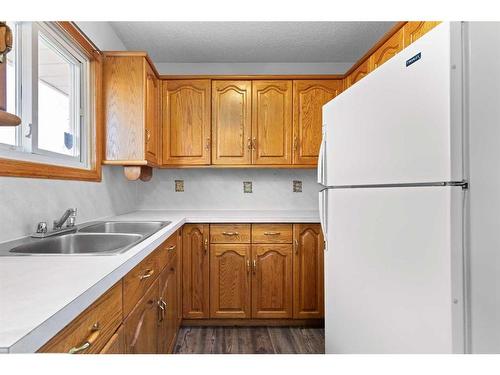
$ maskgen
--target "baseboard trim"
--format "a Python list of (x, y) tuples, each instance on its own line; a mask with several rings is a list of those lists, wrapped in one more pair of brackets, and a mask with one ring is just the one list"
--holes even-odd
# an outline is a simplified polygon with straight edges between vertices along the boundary
[(324, 327), (324, 319), (183, 319), (181, 325), (181, 326), (186, 327), (191, 326), (195, 327), (202, 326), (242, 326), (246, 327), (257, 326), (292, 326), (317, 327), (321, 328)]

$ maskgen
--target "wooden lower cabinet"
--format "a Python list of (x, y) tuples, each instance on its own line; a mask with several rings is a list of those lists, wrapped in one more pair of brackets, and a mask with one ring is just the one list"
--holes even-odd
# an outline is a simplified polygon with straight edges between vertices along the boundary
[(183, 276), (182, 280), (183, 300), (183, 318), (190, 319), (200, 319), (209, 317), (209, 224), (186, 224), (183, 229), (183, 257), (182, 272)]
[(159, 312), (158, 307), (159, 285), (158, 279), (157, 278), (124, 322), (124, 326), (126, 350), (126, 354), (148, 354), (157, 353), (158, 345), (158, 320)]
[(212, 244), (210, 251), (210, 318), (249, 318), (251, 314), (251, 300), (250, 287), (251, 283), (250, 266), (251, 246), (248, 244)]
[(293, 276), (292, 261), (292, 245), (288, 244), (260, 244), (258, 245), (252, 245), (252, 264), (253, 268), (252, 287), (252, 317), (257, 318), (292, 318)]
[(160, 275), (160, 293), (158, 302), (159, 310), (158, 344), (158, 353), (169, 353), (172, 351), (178, 328), (178, 322), (177, 277), (178, 273), (177, 266), (177, 258), (173, 258)]
[(100, 352), (102, 349), (112, 337), (120, 325), (122, 320), (122, 283), (121, 281), (116, 284), (91, 305), (75, 319), (71, 322), (61, 331), (44, 345), (38, 352), (47, 353), (95, 354)]
[(324, 318), (324, 241), (320, 224), (294, 224), (294, 248), (293, 271), (294, 286), (293, 287), (293, 318), (297, 319), (320, 318)]
[(112, 337), (100, 352), (99, 354), (125, 354), (125, 339), (124, 335), (123, 324)]

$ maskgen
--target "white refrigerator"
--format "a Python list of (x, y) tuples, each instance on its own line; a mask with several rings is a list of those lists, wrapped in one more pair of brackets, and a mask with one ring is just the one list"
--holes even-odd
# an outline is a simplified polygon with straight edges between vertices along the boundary
[(463, 118), (463, 79), (464, 47), (461, 23), (442, 23), (323, 107), (323, 138), (318, 166), (318, 182), (323, 185), (320, 195), (320, 215), (325, 238), (325, 333), (327, 353), (465, 353), (464, 230), (466, 214), (467, 181), (465, 141), (466, 133)]

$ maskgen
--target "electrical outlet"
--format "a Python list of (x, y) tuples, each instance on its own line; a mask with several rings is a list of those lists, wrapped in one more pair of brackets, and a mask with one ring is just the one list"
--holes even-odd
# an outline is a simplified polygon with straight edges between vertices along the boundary
[(243, 184), (243, 192), (246, 193), (252, 193), (252, 182), (250, 181), (244, 181)]
[(293, 192), (298, 193), (298, 192), (302, 192), (302, 181), (298, 180), (293, 180)]
[(175, 192), (184, 192), (184, 180), (175, 180)]

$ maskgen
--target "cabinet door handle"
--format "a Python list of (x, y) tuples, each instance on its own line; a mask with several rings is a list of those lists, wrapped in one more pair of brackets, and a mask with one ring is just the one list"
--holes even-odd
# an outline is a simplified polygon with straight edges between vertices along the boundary
[(298, 255), (299, 253), (299, 244), (297, 239), (295, 239), (294, 242), (295, 250), (295, 254)]
[(252, 145), (252, 139), (249, 137), (247, 140), (247, 148), (250, 150), (252, 150), (253, 146)]
[(76, 354), (85, 350), (91, 347), (91, 345), (95, 342), (98, 337), (100, 333), (99, 321), (93, 325), (91, 334), (89, 335), (82, 345), (76, 347), (72, 347), (68, 352), (70, 354)]
[(208, 239), (209, 238), (205, 239), (204, 246), (204, 251), (206, 255), (208, 251)]
[(210, 150), (211, 140), (209, 137), (206, 139), (206, 143), (205, 148), (206, 150)]
[(235, 236), (239, 235), (239, 232), (222, 232), (223, 235), (230, 236)]
[(256, 150), (257, 145), (257, 141), (255, 137), (254, 137), (252, 141), (252, 149), (255, 150)]
[(280, 232), (276, 232), (268, 231), (269, 232), (264, 232), (264, 235), (275, 236), (273, 235), (278, 235), (282, 234)]
[(298, 140), (297, 136), (294, 136), (293, 147), (294, 151), (297, 151), (298, 149)]
[(170, 252), (171, 251), (174, 251), (176, 249), (176, 245), (171, 245), (173, 246), (170, 246), (166, 249)]
[(250, 260), (248, 260), (246, 261), (247, 265), (247, 272), (249, 275), (250, 271)]
[(151, 133), (149, 129), (146, 129), (145, 134), (146, 132), (146, 143), (149, 143), (151, 137)]
[(140, 280), (146, 279), (151, 277), (154, 273), (154, 270), (151, 269), (147, 269), (144, 274), (139, 277)]
[(257, 265), (255, 258), (253, 261), (253, 271), (254, 275), (256, 273)]
[(159, 312), (158, 317), (158, 322), (162, 322), (164, 320), (165, 312), (165, 307), (164, 303), (162, 299), (161, 299), (157, 301), (158, 311)]

